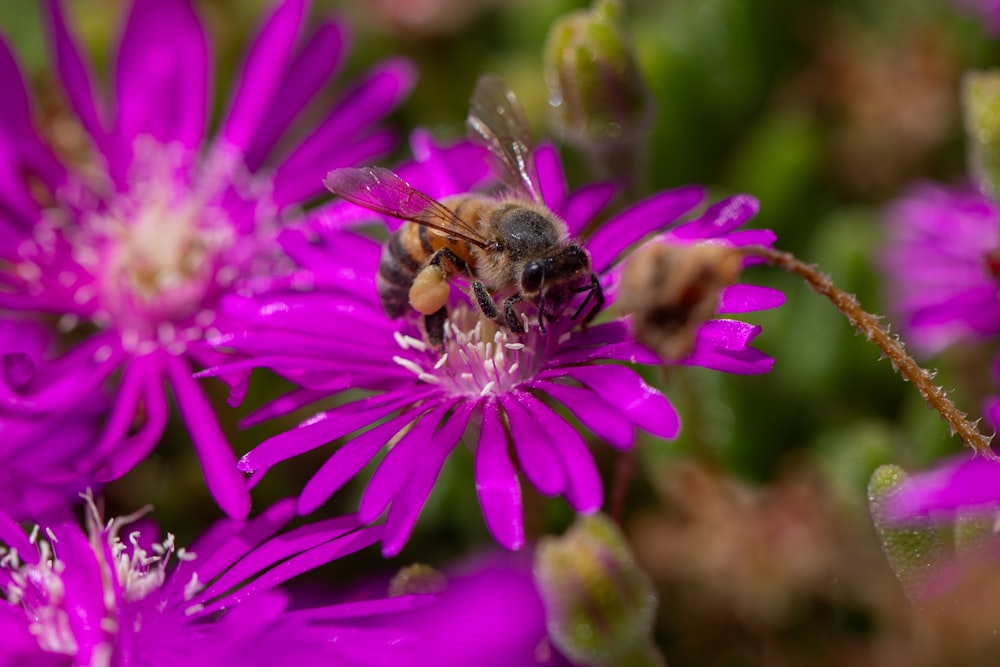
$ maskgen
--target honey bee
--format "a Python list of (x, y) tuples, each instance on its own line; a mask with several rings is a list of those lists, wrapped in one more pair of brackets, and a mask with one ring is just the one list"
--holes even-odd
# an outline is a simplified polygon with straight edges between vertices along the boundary
[(587, 292), (573, 316), (574, 320), (593, 301), (582, 323), (589, 323), (606, 301), (588, 252), (569, 237), (565, 222), (543, 204), (525, 115), (512, 91), (495, 76), (481, 76), (472, 95), (467, 123), (470, 139), (488, 150), (494, 161), (493, 168), (508, 190), (499, 198), (467, 193), (438, 201), (411, 187), (391, 170), (375, 167), (333, 169), (323, 182), (331, 192), (356, 205), (406, 221), (384, 244), (376, 281), (381, 304), (390, 319), (402, 316), (409, 306), (424, 315), (428, 341), (433, 347), (442, 345), (452, 278), (462, 275), (471, 281), (471, 295), (484, 316), (515, 333), (524, 333), (524, 325), (515, 305), (522, 302), (535, 306), (539, 328), (556, 319), (576, 294)]

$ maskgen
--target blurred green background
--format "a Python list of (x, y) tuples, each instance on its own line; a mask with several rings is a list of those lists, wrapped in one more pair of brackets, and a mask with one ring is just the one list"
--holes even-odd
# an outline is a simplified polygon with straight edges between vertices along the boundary
[[(930, 178), (951, 182), (965, 178), (965, 152), (957, 100), (961, 72), (1000, 63), (1000, 49), (979, 24), (943, 0), (634, 0), (624, 4), (638, 59), (657, 106), (645, 185), (649, 192), (688, 183), (708, 184), (716, 197), (745, 191), (761, 199), (756, 225), (776, 230), (779, 247), (817, 265), (872, 312), (887, 313), (877, 261), (883, 206), (915, 180)], [(918, 469), (961, 447), (941, 421), (829, 304), (792, 277), (757, 266), (745, 278), (782, 289), (788, 297), (783, 308), (749, 318), (764, 327), (756, 344), (777, 360), (768, 376), (733, 377), (696, 369), (654, 370), (647, 377), (665, 387), (685, 423), (678, 442), (642, 440), (625, 505), (624, 524), (663, 589), (661, 637), (671, 664), (840, 664), (844, 648), (882, 636), (882, 605), (859, 595), (818, 595), (777, 621), (699, 603), (714, 597), (669, 597), (703, 574), (659, 569), (658, 540), (670, 542), (677, 515), (705, 519), (690, 507), (700, 499), (727, 497), (732, 484), (744, 495), (786, 503), (789, 485), (811, 489), (805, 494), (832, 526), (826, 536), (848, 532), (828, 576), (856, 593), (856, 568), (874, 570), (893, 605), (900, 601), (867, 523), (865, 487), (873, 467), (888, 461)], [(316, 0), (313, 15), (333, 13), (348, 20), (355, 39), (344, 83), (382, 57), (405, 54), (420, 68), (420, 83), (392, 120), (402, 132), (425, 126), (441, 138), (462, 137), (469, 94), (480, 72), (496, 72), (518, 93), (539, 138), (554, 138), (542, 71), (542, 45), (552, 20), (587, 3), (558, 0), (375, 0), (351, 3)], [(471, 484), (471, 457), (459, 450), (451, 459), (406, 551), (388, 564), (372, 552), (353, 558), (334, 572), (387, 572), (414, 560), (443, 565), (488, 543)], [(218, 514), (206, 494), (184, 431), (176, 423), (158, 454), (108, 489), (109, 504), (125, 511), (152, 501), (160, 521), (188, 540)], [(265, 0), (199, 0), (195, 3), (211, 31), (216, 53), (217, 114), (225, 107), (230, 79), (266, 5)], [(959, 405), (974, 415), (990, 388), (991, 346), (966, 346), (927, 361)], [(35, 3), (0, 2), (0, 27), (38, 88), (54, 85)], [(74, 0), (70, 4), (79, 32), (99, 63), (109, 63), (125, 3), (114, 0)], [(296, 491), (329, 449), (276, 468), (254, 493), (255, 507)], [(562, 529), (571, 518), (564, 502), (528, 497), (529, 524), (536, 535)], [(229, 412), (216, 395), (238, 454), (294, 419), (240, 433), (234, 423), (247, 408)], [(737, 644), (732, 651), (710, 641), (686, 641), (708, 608), (718, 634)], [(261, 376), (253, 386), (247, 407), (281, 391), (278, 381)], [(332, 515), (353, 509), (365, 476), (327, 508)], [(563, 146), (574, 186), (584, 183), (588, 174), (579, 154)], [(610, 487), (619, 464), (605, 448), (596, 448)], [(745, 503), (719, 506), (721, 518), (739, 524)], [(705, 539), (733, 539), (724, 520)], [(868, 653), (849, 664), (877, 663)], [(697, 631), (713, 637), (710, 622)], [(404, 145), (389, 163), (406, 157)]]

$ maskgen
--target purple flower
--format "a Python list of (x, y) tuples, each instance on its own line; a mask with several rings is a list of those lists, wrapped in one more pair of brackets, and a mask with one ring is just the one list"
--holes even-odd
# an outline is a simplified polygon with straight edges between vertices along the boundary
[[(30, 517), (41, 518), (65, 511), (81, 492), (92, 485), (103, 458), (93, 447), (99, 433), (100, 419), (107, 407), (107, 399), (98, 391), (54, 413), (23, 414), (0, 407), (0, 509), (19, 519)], [(0, 373), (6, 386), (21, 394), (41, 391), (62, 379), (65, 365), (62, 360), (49, 358), (55, 341), (52, 332), (37, 323), (0, 320)]]
[(534, 665), (556, 667), (569, 664), (548, 644), (545, 611), (532, 575), (532, 563), (523, 551), (516, 554), (482, 556), (459, 567), (448, 575), (446, 589), (437, 594), (434, 604), (403, 614), (399, 619), (400, 626), (410, 630), (419, 638), (415, 646), (416, 664), (436, 667), (461, 667), (469, 664), (484, 667), (530, 667)]
[(954, 0), (955, 4), (971, 13), (979, 16), (985, 21), (987, 29), (993, 33), (1000, 33), (1000, 1), (996, 0)]
[[(111, 71), (114, 91), (109, 95), (96, 86), (88, 63), (69, 32), (59, 0), (46, 2), (51, 47), (66, 98), (90, 150), (81, 167), (59, 159), (34, 128), (27, 88), (7, 47), (0, 44), (0, 86), (6, 93), (0, 113), (0, 256), (0, 310), (54, 313), (65, 330), (83, 323), (84, 340), (65, 356), (63, 380), (27, 394), (0, 382), (0, 404), (25, 412), (44, 412), (88, 394), (114, 375), (117, 382), (115, 401), (96, 449), (107, 457), (100, 478), (113, 479), (127, 472), (156, 445), (168, 415), (165, 381), (189, 430), (211, 494), (230, 517), (245, 517), (250, 509), (249, 492), (205, 395), (191, 377), (193, 367), (218, 364), (220, 356), (203, 342), (207, 333), (229, 331), (235, 324), (218, 309), (223, 294), (248, 292), (256, 278), (283, 270), (275, 235), (280, 227), (298, 216), (297, 205), (321, 194), (321, 177), (333, 165), (351, 165), (386, 152), (394, 144), (393, 134), (373, 126), (409, 92), (415, 74), (407, 63), (392, 59), (379, 65), (321, 115), (305, 138), (289, 132), (345, 59), (346, 36), (339, 24), (327, 22), (299, 41), (308, 4), (306, 0), (279, 1), (254, 40), (216, 135), (207, 135), (212, 61), (207, 36), (188, 0), (134, 0)], [(236, 387), (243, 378), (229, 375), (224, 379)]]
[[(265, 298), (231, 299), (232, 311), (255, 321), (250, 331), (218, 337), (217, 342), (252, 358), (210, 371), (216, 373), (264, 365), (301, 384), (301, 388), (251, 416), (250, 422), (281, 414), (350, 389), (368, 391), (368, 396), (319, 414), (292, 430), (269, 439), (241, 459), (240, 468), (259, 476), (276, 463), (354, 433), (309, 480), (299, 499), (299, 512), (311, 513), (385, 448), (389, 450), (367, 487), (358, 510), (363, 521), (374, 520), (389, 508), (383, 553), (396, 554), (403, 547), (446, 459), (464, 436), (474, 449), (476, 486), (487, 525), (500, 544), (515, 550), (524, 544), (519, 472), (545, 495), (564, 495), (577, 512), (593, 512), (603, 504), (602, 487), (592, 455), (573, 422), (578, 422), (619, 450), (632, 446), (637, 428), (667, 439), (675, 436), (680, 423), (669, 401), (626, 364), (657, 364), (660, 359), (630, 338), (628, 322), (615, 318), (584, 328), (567, 314), (541, 329), (535, 324), (521, 337), (483, 321), (465, 296), (455, 289), (442, 354), (426, 346), (415, 318), (387, 319), (374, 286), (381, 245), (355, 233), (335, 229), (346, 217), (321, 213), (315, 232), (290, 231), (281, 238), (286, 252), (301, 266), (294, 289), (277, 290)], [(690, 222), (677, 224), (705, 198), (701, 187), (684, 187), (655, 195), (606, 220), (585, 242), (610, 303), (614, 301), (618, 261), (633, 243), (657, 233), (679, 244), (708, 239), (731, 244), (771, 243), (774, 235), (766, 230), (737, 230), (757, 212), (757, 201), (741, 194), (718, 203)], [(418, 160), (397, 173), (433, 198), (468, 191), (486, 174), (482, 153), (458, 147), (442, 152), (418, 134), (415, 149)], [(749, 346), (760, 327), (729, 319), (715, 319), (701, 327), (693, 354), (681, 362), (740, 374), (769, 371), (773, 360)], [(579, 236), (613, 197), (614, 187), (602, 183), (567, 192), (556, 151), (544, 147), (536, 155), (543, 195), (549, 207), (566, 221), (571, 235)], [(721, 313), (745, 312), (779, 305), (783, 295), (765, 288), (739, 284), (727, 289), (721, 299)]]
[(901, 519), (923, 517), (933, 514), (949, 514), (953, 516), (960, 511), (974, 510), (993, 511), (1000, 509), (1000, 463), (985, 458), (962, 454), (952, 458), (930, 470), (909, 476), (899, 488), (893, 491), (891, 507), (892, 514)]
[(161, 541), (151, 523), (128, 529), (135, 516), (102, 523), (92, 500), (89, 504), (87, 530), (67, 521), (25, 534), (7, 518), (0, 515), (0, 542), (7, 544), (0, 559), (0, 664), (145, 665), (405, 665), (416, 639), (412, 631), (397, 629), (390, 614), (413, 609), (430, 601), (429, 596), (408, 596), (290, 610), (288, 594), (276, 587), (292, 577), (375, 543), (381, 536), (381, 527), (362, 527), (355, 516), (321, 521), (277, 534), (294, 515), (294, 502), (285, 500), (248, 522), (224, 520), (211, 527), (189, 551), (176, 546), (170, 533)]
[(892, 204), (887, 213), (888, 228), (883, 260), (889, 279), (890, 299), (910, 342), (924, 353), (934, 353), (962, 339), (990, 337), (1000, 332), (1000, 286), (991, 269), (990, 253), (1000, 248), (1000, 219), (996, 206), (989, 198), (969, 188), (955, 188), (924, 182), (910, 190), (908, 195)]
[[(887, 235), (882, 260), (887, 276), (888, 298), (908, 342), (923, 354), (932, 354), (963, 340), (990, 338), (1000, 333), (1000, 253), (1000, 218), (995, 202), (969, 187), (949, 187), (932, 183), (923, 183), (912, 188), (908, 195), (889, 206), (887, 217)], [(1000, 424), (1000, 398), (991, 398), (984, 403), (983, 410), (994, 425)], [(999, 357), (994, 368), (994, 376), (1000, 379), (1000, 361)]]

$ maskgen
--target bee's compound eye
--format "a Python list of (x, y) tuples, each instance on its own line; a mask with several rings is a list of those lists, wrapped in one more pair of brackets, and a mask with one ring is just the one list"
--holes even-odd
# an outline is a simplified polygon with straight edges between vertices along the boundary
[(536, 293), (541, 289), (545, 276), (545, 264), (543, 260), (534, 260), (527, 263), (524, 268), (521, 280), (521, 291), (525, 294), (531, 294)]

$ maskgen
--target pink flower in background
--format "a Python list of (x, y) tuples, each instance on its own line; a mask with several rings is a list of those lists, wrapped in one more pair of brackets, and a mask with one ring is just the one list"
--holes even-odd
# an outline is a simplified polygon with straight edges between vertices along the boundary
[[(240, 468), (259, 477), (277, 463), (352, 434), (307, 483), (299, 499), (299, 512), (313, 511), (392, 443), (360, 500), (360, 517), (367, 522), (388, 511), (384, 554), (401, 551), (445, 461), (463, 438), (475, 451), (475, 482), (487, 526), (502, 545), (515, 550), (525, 544), (519, 472), (545, 495), (563, 495), (578, 512), (593, 512), (603, 504), (603, 490), (594, 461), (576, 422), (618, 449), (631, 448), (637, 428), (667, 439), (675, 436), (680, 423), (669, 401), (628, 365), (661, 363), (658, 357), (631, 339), (626, 320), (612, 319), (583, 328), (568, 313), (540, 329), (534, 325), (521, 337), (482, 321), (463, 293), (455, 289), (442, 353), (427, 347), (415, 318), (387, 319), (375, 287), (381, 244), (339, 227), (348, 217), (319, 216), (317, 230), (291, 230), (282, 236), (283, 247), (299, 266), (294, 289), (280, 289), (256, 297), (228, 299), (229, 312), (254, 322), (246, 331), (218, 336), (215, 341), (250, 358), (207, 371), (206, 375), (268, 366), (302, 387), (250, 417), (250, 424), (350, 390), (364, 390), (367, 395), (309, 419), (295, 429), (269, 439), (241, 459)], [(608, 219), (584, 241), (610, 304), (615, 299), (616, 265), (634, 242), (669, 229), (666, 238), (681, 243), (710, 239), (738, 245), (774, 241), (768, 230), (737, 230), (757, 213), (757, 201), (742, 195), (722, 201), (691, 222), (680, 221), (705, 199), (702, 187), (686, 187), (658, 193)], [(414, 151), (419, 161), (397, 171), (410, 184), (435, 198), (471, 190), (486, 172), (482, 152), (438, 149), (418, 134)], [(760, 327), (729, 319), (714, 319), (700, 330), (693, 354), (681, 362), (736, 373), (766, 373), (774, 361), (750, 346)], [(566, 221), (571, 236), (579, 236), (612, 198), (614, 187), (599, 183), (568, 193), (556, 151), (546, 147), (536, 153), (541, 187), (547, 205)], [(736, 284), (722, 295), (720, 313), (746, 312), (779, 305), (783, 295), (767, 288)]]
[(992, 273), (987, 257), (1000, 247), (1000, 216), (994, 201), (970, 188), (949, 187), (932, 183), (923, 183), (912, 188), (905, 197), (894, 202), (887, 211), (887, 234), (883, 254), (883, 264), (887, 272), (890, 304), (900, 316), (899, 324), (903, 329), (909, 343), (925, 353), (932, 354), (956, 342), (971, 339), (986, 339), (1000, 333), (1000, 300), (997, 295), (1000, 284)]
[[(933, 354), (961, 341), (994, 339), (1000, 332), (1000, 214), (994, 201), (969, 187), (952, 187), (925, 182), (912, 188), (906, 196), (894, 202), (887, 211), (887, 233), (881, 261), (886, 270), (889, 307), (898, 314), (898, 322), (906, 341), (923, 354)], [(994, 425), (1000, 424), (1000, 398), (987, 400), (983, 409)], [(1000, 365), (995, 365), (994, 375), (1000, 379)]]
[[(90, 153), (82, 167), (59, 158), (35, 128), (27, 88), (7, 47), (0, 45), (0, 85), (6, 94), (0, 113), (0, 310), (55, 314), (64, 330), (78, 329), (83, 338), (63, 359), (64, 379), (26, 392), (0, 382), (0, 408), (39, 415), (92, 393), (112, 376), (116, 384), (114, 403), (94, 451), (105, 459), (99, 478), (115, 479), (145, 457), (158, 442), (168, 418), (167, 384), (190, 434), (212, 496), (229, 516), (245, 517), (250, 507), (249, 491), (203, 391), (191, 377), (194, 368), (219, 363), (221, 356), (204, 343), (207, 334), (229, 331), (236, 325), (218, 309), (223, 295), (251, 292), (254, 280), (285, 270), (275, 234), (299, 215), (299, 205), (322, 194), (321, 178), (331, 166), (349, 166), (385, 153), (394, 145), (394, 134), (375, 125), (409, 93), (415, 75), (409, 63), (393, 59), (378, 65), (327, 109), (311, 104), (344, 62), (347, 35), (339, 24), (326, 22), (307, 35), (302, 28), (309, 3), (304, 0), (277, 2), (250, 47), (216, 132), (208, 135), (213, 66), (207, 36), (189, 0), (134, 0), (111, 69), (111, 94), (98, 85), (65, 20), (60, 0), (45, 3), (52, 52), (68, 105), (85, 134)], [(299, 123), (307, 108), (315, 122)], [(223, 378), (237, 386), (242, 376)]]
[(85, 531), (74, 522), (53, 524), (27, 535), (0, 513), (0, 543), (6, 544), (0, 567), (0, 665), (55, 664), (128, 666), (133, 665), (318, 665), (390, 666), (411, 664), (417, 635), (411, 630), (397, 629), (393, 615), (431, 603), (431, 596), (418, 595), (291, 609), (288, 594), (277, 587), (291, 578), (378, 542), (382, 527), (362, 527), (356, 517), (343, 517), (312, 523), (278, 534), (294, 515), (294, 501), (279, 502), (249, 522), (224, 520), (214, 525), (188, 550), (177, 546), (171, 533), (162, 540), (150, 521), (129, 525), (135, 518), (117, 519), (104, 524), (91, 502)]
[(955, 4), (973, 14), (980, 16), (985, 23), (988, 30), (994, 33), (1000, 33), (1000, 1), (996, 0), (954, 0)]

